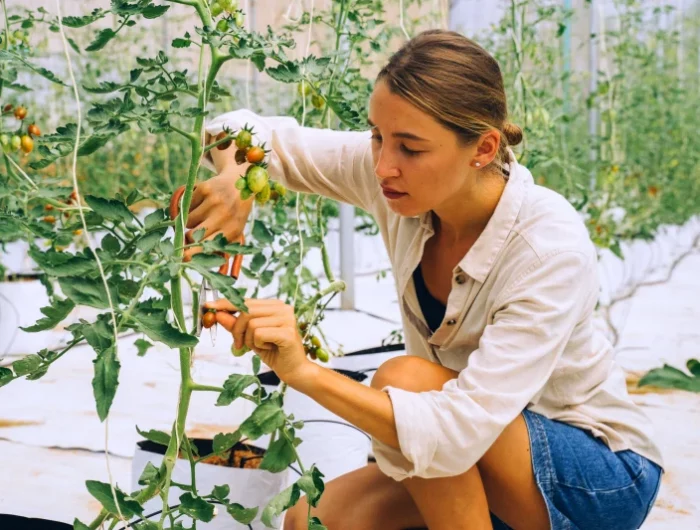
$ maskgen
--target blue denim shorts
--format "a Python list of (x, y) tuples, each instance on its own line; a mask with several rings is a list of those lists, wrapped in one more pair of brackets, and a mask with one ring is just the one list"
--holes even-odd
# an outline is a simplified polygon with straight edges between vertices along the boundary
[[(654, 463), (630, 450), (614, 452), (588, 432), (562, 422), (552, 420), (526, 409), (523, 413), (529, 433), (533, 468), (537, 484), (548, 507), (551, 530), (637, 530), (648, 516), (659, 490), (663, 470)], [(510, 527), (492, 515), (494, 530), (506, 530)]]

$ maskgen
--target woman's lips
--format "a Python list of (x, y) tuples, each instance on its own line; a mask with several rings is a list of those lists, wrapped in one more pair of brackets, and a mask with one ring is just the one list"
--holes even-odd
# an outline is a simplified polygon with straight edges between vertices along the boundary
[(382, 188), (382, 191), (385, 197), (389, 199), (398, 199), (408, 194), (406, 193), (398, 192), (386, 188)]

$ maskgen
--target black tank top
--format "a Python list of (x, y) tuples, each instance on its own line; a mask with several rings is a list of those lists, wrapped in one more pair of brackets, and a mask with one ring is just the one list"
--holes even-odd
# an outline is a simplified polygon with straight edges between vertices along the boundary
[(423, 278), (420, 263), (413, 272), (413, 279), (418, 299), (421, 309), (431, 331), (434, 333), (441, 324), (446, 312), (446, 306), (444, 305), (429, 292)]

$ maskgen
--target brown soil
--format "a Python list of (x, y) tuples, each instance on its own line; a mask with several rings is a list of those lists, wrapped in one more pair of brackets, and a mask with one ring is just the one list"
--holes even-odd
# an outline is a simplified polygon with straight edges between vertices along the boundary
[[(200, 462), (207, 464), (233, 468), (258, 469), (262, 460), (262, 455), (252, 450), (244, 448), (235, 448), (234, 450), (230, 450), (222, 455), (214, 455), (204, 459)], [(187, 459), (186, 453), (181, 452), (178, 458)]]
[(642, 387), (637, 386), (639, 382), (646, 372), (627, 372), (626, 377), (627, 389), (629, 394), (639, 395), (644, 394), (666, 394), (674, 392), (674, 389), (669, 389), (651, 385), (646, 385)]

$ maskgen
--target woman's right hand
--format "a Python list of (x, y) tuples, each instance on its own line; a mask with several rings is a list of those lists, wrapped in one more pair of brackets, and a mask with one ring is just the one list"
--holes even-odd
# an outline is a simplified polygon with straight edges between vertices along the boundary
[[(225, 169), (214, 177), (197, 185), (194, 191), (186, 227), (189, 229), (186, 234), (186, 242), (193, 243), (192, 234), (199, 229), (205, 228), (205, 239), (212, 239), (218, 234), (223, 234), (228, 241), (236, 241), (242, 234), (252, 208), (253, 198), (242, 200), (239, 191), (235, 187), (235, 182), (245, 170), (243, 165)], [(193, 255), (201, 252), (201, 247), (192, 247), (187, 249), (184, 254), (185, 261), (189, 261)]]

